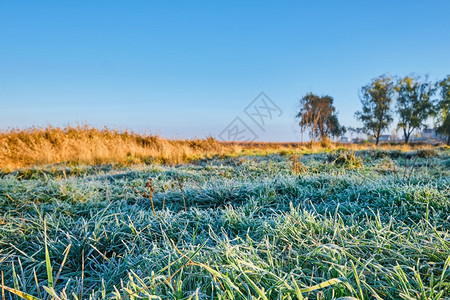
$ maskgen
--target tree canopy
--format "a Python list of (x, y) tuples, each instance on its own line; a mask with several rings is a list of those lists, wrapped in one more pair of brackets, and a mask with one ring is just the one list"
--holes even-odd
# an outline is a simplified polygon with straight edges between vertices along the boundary
[(299, 120), (299, 125), (302, 131), (308, 129), (312, 140), (317, 139), (317, 138), (323, 141), (331, 136), (335, 137), (345, 133), (345, 128), (339, 124), (335, 107), (333, 105), (333, 98), (330, 96), (319, 96), (312, 93), (308, 93), (304, 97), (300, 99), (300, 110), (296, 116)]
[(403, 130), (405, 144), (408, 143), (412, 132), (417, 129), (420, 129), (426, 126), (425, 122), (429, 119), (434, 110), (433, 102), (431, 98), (435, 92), (435, 85), (426, 81), (421, 82), (419, 77), (411, 76), (406, 76), (400, 79), (395, 86), (396, 96), (396, 110), (399, 120), (397, 127)]
[(388, 129), (393, 120), (391, 105), (393, 101), (394, 89), (394, 83), (391, 77), (383, 75), (372, 80), (372, 82), (361, 88), (360, 98), (362, 106), (362, 111), (357, 111), (355, 115), (357, 119), (363, 123), (363, 126), (360, 131), (369, 135), (374, 136), (377, 145), (380, 137), (384, 130)]
[(439, 133), (447, 137), (447, 145), (450, 145), (450, 74), (444, 79), (439, 84), (441, 91), (441, 96), (437, 104), (438, 118), (440, 124), (437, 129), (438, 133)]

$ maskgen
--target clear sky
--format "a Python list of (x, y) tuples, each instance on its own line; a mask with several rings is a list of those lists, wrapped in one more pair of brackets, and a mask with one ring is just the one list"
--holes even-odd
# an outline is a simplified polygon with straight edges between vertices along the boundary
[[(259, 140), (294, 141), (301, 139), (294, 120), (299, 99), (309, 91), (334, 96), (341, 124), (355, 126), (354, 112), (360, 108), (358, 89), (376, 76), (387, 72), (392, 75), (427, 74), (431, 80), (440, 79), (450, 73), (450, 1), (221, 1), (18, 1), (0, 0), (0, 129), (80, 123), (159, 134), (169, 138), (217, 136), (237, 116), (257, 134)], [(283, 112), (267, 122), (263, 132), (246, 115), (243, 110), (261, 91), (265, 92)]]

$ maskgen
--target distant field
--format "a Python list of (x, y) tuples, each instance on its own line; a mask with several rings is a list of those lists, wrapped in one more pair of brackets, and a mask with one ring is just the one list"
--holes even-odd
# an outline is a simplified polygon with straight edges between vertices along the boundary
[[(185, 140), (175, 140), (165, 139), (155, 135), (143, 135), (128, 131), (119, 131), (106, 128), (98, 129), (87, 126), (57, 128), (53, 127), (16, 130), (0, 131), (0, 172), (8, 173), (21, 168), (56, 164), (73, 166), (82, 165), (96, 165), (113, 164), (117, 166), (128, 166), (140, 164), (150, 165), (154, 164), (173, 165), (216, 156), (233, 156), (246, 154), (257, 155), (265, 155), (275, 153), (307, 153), (333, 150), (339, 148), (357, 150), (374, 148), (374, 144), (365, 144), (361, 145), (326, 142), (284, 143), (262, 142), (221, 142), (212, 138)], [(391, 145), (385, 144), (379, 147), (386, 149), (409, 150), (416, 149), (431, 148), (431, 145)]]
[(17, 295), (31, 299), (140, 299), (332, 299), (342, 297), (349, 299), (440, 299), (450, 296), (450, 151), (446, 148), (402, 152), (398, 150), (331, 151), (300, 156), (288, 151), (264, 156), (239, 155), (195, 160), (188, 164), (173, 166), (152, 164), (133, 166), (110, 164), (88, 166), (76, 165), (57, 165), (21, 170), (0, 175), (0, 268), (5, 300)]

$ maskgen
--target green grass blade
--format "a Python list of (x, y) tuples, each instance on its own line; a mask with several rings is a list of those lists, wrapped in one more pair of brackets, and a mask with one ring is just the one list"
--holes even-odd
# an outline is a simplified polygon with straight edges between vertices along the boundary
[(48, 281), (48, 287), (51, 288), (53, 287), (53, 282), (52, 269), (49, 252), (48, 248), (47, 233), (47, 229), (46, 222), (44, 219), (44, 236), (45, 252), (45, 256), (46, 266)]
[(7, 286), (2, 285), (2, 288), (7, 291), (13, 294), (18, 296), (23, 299), (30, 300), (39, 300), (39, 299), (33, 296), (19, 290), (7, 287)]

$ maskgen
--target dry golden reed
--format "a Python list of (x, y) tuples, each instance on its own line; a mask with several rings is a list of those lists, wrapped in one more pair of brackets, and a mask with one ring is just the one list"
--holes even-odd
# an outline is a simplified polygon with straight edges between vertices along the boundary
[(108, 129), (98, 129), (87, 126), (79, 126), (73, 127), (69, 126), (64, 128), (49, 127), (45, 128), (34, 128), (23, 130), (16, 129), (0, 132), (0, 169), (16, 169), (29, 166), (61, 163), (76, 164), (100, 164), (111, 163), (115, 164), (158, 163), (178, 164), (200, 156), (226, 153), (228, 147), (211, 138), (188, 140), (170, 140), (151, 135), (142, 135), (129, 131), (120, 131)]
[[(191, 160), (219, 155), (254, 154), (263, 154), (277, 153), (290, 155), (300, 152), (317, 152), (326, 149), (332, 150), (344, 147), (350, 150), (368, 149), (376, 147), (371, 144), (364, 145), (329, 143), (325, 146), (319, 142), (295, 143), (249, 142), (220, 142), (213, 138), (184, 140), (175, 140), (165, 139), (155, 135), (143, 135), (128, 131), (120, 131), (106, 128), (98, 129), (85, 125), (86, 126), (48, 127), (44, 128), (16, 129), (0, 131), (0, 170), (10, 171), (26, 167), (53, 164), (79, 164), (83, 165), (116, 164), (132, 164), (149, 163), (178, 164), (187, 162)], [(384, 148), (410, 150), (412, 146), (406, 145), (385, 145)]]

